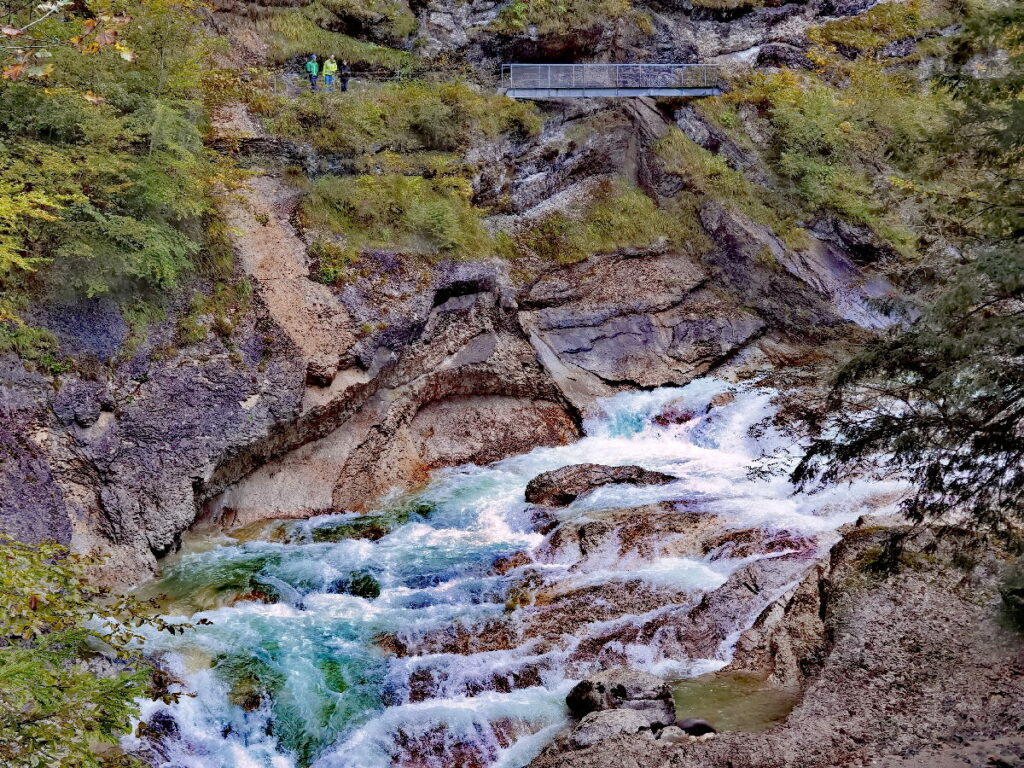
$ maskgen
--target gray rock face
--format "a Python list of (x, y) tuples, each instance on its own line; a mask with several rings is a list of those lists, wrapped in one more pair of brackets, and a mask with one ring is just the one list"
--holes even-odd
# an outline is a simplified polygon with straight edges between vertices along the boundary
[(659, 485), (671, 482), (676, 478), (668, 474), (646, 470), (637, 466), (627, 466), (617, 467), (594, 464), (580, 464), (565, 467), (540, 474), (529, 482), (526, 489), (526, 502), (548, 506), (566, 506), (581, 496), (601, 486), (612, 484), (648, 485)]
[(582, 718), (581, 727), (589, 714), (608, 710), (629, 710), (642, 715), (647, 726), (668, 726), (676, 722), (676, 714), (670, 686), (663, 680), (652, 674), (627, 668), (619, 668), (600, 672), (579, 683), (571, 690), (566, 699), (570, 712), (574, 717)]
[[(197, 521), (227, 525), (274, 517), (306, 516), (326, 511), (364, 508), (388, 488), (419, 483), (431, 468), (467, 462), (489, 462), (542, 445), (562, 444), (580, 435), (576, 416), (542, 366), (515, 320), (514, 305), (490, 272), (477, 265), (471, 268), (436, 269), (434, 285), (414, 291), (402, 333), (378, 333), (342, 358), (344, 367), (325, 387), (309, 381), (306, 360), (259, 303), (233, 330), (229, 345), (215, 334), (168, 357), (156, 351), (172, 347), (175, 320), (156, 327), (133, 358), (92, 379), (68, 373), (55, 391), (43, 377), (27, 373), (13, 357), (0, 374), (4, 432), (0, 438), (13, 460), (0, 464), (5, 489), (22, 489), (0, 502), (2, 529), (24, 539), (57, 538), (81, 550), (108, 554), (108, 580), (123, 585), (150, 576), (159, 556), (173, 550), (180, 534)], [(372, 295), (349, 304), (370, 319), (372, 306), (387, 307), (389, 297)]]
[[(592, 392), (603, 393), (602, 388), (633, 385), (654, 386), (685, 383), (703, 374), (762, 330), (765, 321), (741, 308), (734, 299), (706, 285), (707, 273), (688, 258), (672, 254), (649, 254), (591, 259), (551, 273), (537, 281), (523, 301), (522, 322), (537, 342), (570, 371), (564, 377), (593, 379)], [(645, 285), (644, 291), (636, 291), (636, 285)]]
[(630, 735), (642, 734), (651, 738), (650, 722), (641, 713), (631, 710), (624, 710), (614, 710), (594, 711), (584, 717), (570, 736), (570, 745), (577, 749), (589, 747), (616, 736), (625, 734)]
[(416, 4), (421, 25), (417, 45), (428, 56), (455, 52), (489, 70), (501, 61), (616, 61), (637, 62), (702, 61), (775, 43), (797, 44), (806, 39), (806, 29), (820, 21), (820, 17), (860, 13), (874, 5), (877, 0), (824, 0), (820, 2), (797, 2), (761, 7), (756, 3), (724, 8), (698, 7), (685, 0), (651, 0), (644, 4), (652, 29), (643, 30), (627, 16), (582, 28), (557, 30), (541, 35), (534, 27), (517, 34), (497, 34), (488, 26), (506, 4), (490, 0), (430, 0)]
[[(41, 414), (42, 406), (32, 407), (32, 401), (27, 399), (18, 408), (6, 398), (0, 398), (0, 489), (0, 531), (21, 540), (28, 541), (52, 539), (64, 544), (70, 543), (72, 530), (64, 494), (54, 477), (47, 459), (44, 439), (33, 428), (33, 423)], [(40, 379), (28, 376), (12, 358), (7, 355), (0, 357), (0, 367), (18, 376), (25, 385), (37, 385), (30, 390), (22, 390), (22, 395), (34, 391), (40, 402), (45, 402), (45, 383)], [(0, 394), (7, 395), (12, 393), (0, 388)]]

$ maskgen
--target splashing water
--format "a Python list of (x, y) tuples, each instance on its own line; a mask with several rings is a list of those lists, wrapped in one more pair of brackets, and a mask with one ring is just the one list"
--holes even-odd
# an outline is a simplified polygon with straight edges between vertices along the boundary
[[(601, 415), (585, 424), (586, 437), (569, 446), (543, 448), (484, 467), (468, 466), (436, 472), (425, 491), (394, 501), (372, 518), (343, 514), (267, 526), (261, 538), (243, 543), (225, 538), (209, 549), (180, 556), (148, 590), (170, 595), (166, 610), (212, 621), (183, 636), (150, 635), (146, 643), (196, 695), (173, 705), (146, 703), (142, 719), (173, 717), (168, 737), (156, 748), (163, 765), (179, 768), (374, 768), (389, 766), (525, 766), (565, 723), (564, 697), (577, 678), (595, 665), (580, 651), (590, 637), (647, 621), (721, 586), (733, 572), (763, 555), (715, 558), (684, 555), (622, 556), (614, 546), (588, 553), (585, 564), (563, 552), (510, 570), (493, 567), (502, 558), (537, 550), (546, 538), (534, 530), (523, 492), (528, 481), (539, 473), (575, 463), (635, 464), (679, 478), (664, 486), (605, 486), (558, 512), (559, 520), (581, 519), (610, 510), (670, 500), (725, 520), (734, 527), (799, 532), (824, 546), (837, 527), (863, 513), (866, 501), (886, 490), (879, 483), (855, 485), (812, 497), (795, 496), (785, 479), (749, 480), (745, 468), (763, 452), (787, 444), (773, 429), (749, 430), (772, 413), (770, 392), (752, 389), (709, 411), (711, 401), (731, 388), (726, 382), (706, 378), (684, 387), (618, 395), (601, 402)], [(563, 593), (642, 584), (641, 594), (666, 595), (669, 603), (606, 616), (595, 607), (593, 620), (556, 638), (524, 628), (532, 603), (517, 601), (516, 590), (531, 567), (535, 586)], [(656, 647), (621, 644), (632, 665), (682, 677), (722, 667), (732, 651), (727, 641), (709, 658), (678, 658)], [(733, 640), (755, 616), (751, 615), (729, 635)], [(143, 750), (144, 742), (131, 737), (125, 746)]]

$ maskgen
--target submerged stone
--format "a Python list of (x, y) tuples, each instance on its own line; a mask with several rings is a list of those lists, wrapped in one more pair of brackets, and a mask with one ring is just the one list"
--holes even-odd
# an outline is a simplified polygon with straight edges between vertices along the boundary
[(407, 523), (416, 516), (426, 519), (433, 512), (433, 508), (427, 504), (418, 503), (378, 514), (368, 515), (324, 524), (313, 528), (310, 534), (314, 543), (334, 543), (349, 539), (363, 539), (374, 541), (381, 539), (395, 529)]
[(375, 599), (381, 595), (381, 585), (374, 575), (368, 571), (353, 571), (346, 577), (338, 579), (329, 586), (328, 591), (335, 594), (348, 594), (366, 599)]

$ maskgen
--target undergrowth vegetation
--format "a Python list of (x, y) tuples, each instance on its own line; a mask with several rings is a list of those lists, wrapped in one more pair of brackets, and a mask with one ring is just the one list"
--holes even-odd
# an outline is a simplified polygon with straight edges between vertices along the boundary
[(473, 138), (495, 139), (502, 133), (516, 131), (532, 134), (540, 130), (541, 121), (533, 106), (493, 94), (482, 93), (461, 82), (435, 83), (413, 80), (386, 84), (378, 88), (353, 91), (340, 100), (324, 93), (300, 99), (287, 98), (256, 104), (256, 108), (267, 116), (270, 129), (279, 135), (305, 140), (326, 151), (360, 154), (386, 149), (400, 154), (424, 150), (450, 152), (466, 148)]
[(699, 254), (709, 247), (709, 241), (700, 226), (693, 208), (668, 200), (661, 206), (641, 190), (620, 179), (601, 181), (589, 195), (587, 201), (579, 210), (554, 213), (500, 237), (500, 252), (507, 257), (531, 256), (546, 261), (569, 263), (579, 261), (597, 253), (651, 246), (659, 241), (678, 250)]
[[(1003, 3), (967, 14), (935, 81), (948, 103), (944, 122), (931, 129), (918, 175), (904, 179), (902, 190), (928, 207), (930, 228), (955, 244), (956, 259), (929, 265), (940, 274), (934, 295), (915, 321), (874, 339), (837, 372), (824, 413), (806, 414), (814, 439), (792, 477), (803, 486), (871, 473), (907, 478), (914, 490), (903, 502), (903, 511), (915, 524), (932, 523), (942, 530), (960, 526), (970, 530), (975, 545), (996, 538), (1017, 552), (1024, 550), (1024, 441), (1020, 432), (1024, 410), (1024, 146), (1024, 10), (1019, 3)], [(978, 78), (979, 62), (988, 69)]]
[[(380, 249), (426, 255), (456, 256), (465, 258), (485, 256), (492, 251), (491, 241), (482, 225), (482, 212), (470, 204), (472, 189), (466, 180), (460, 177), (445, 176), (429, 179), (423, 177), (389, 174), (351, 177), (326, 176), (316, 181), (309, 196), (302, 205), (302, 217), (305, 225), (314, 229), (332, 232), (342, 236), (349, 251)], [(329, 262), (334, 263), (352, 257), (338, 252)]]
[(302, 222), (315, 236), (310, 250), (319, 267), (319, 278), (326, 283), (345, 282), (356, 274), (359, 257), (365, 250), (384, 250), (431, 258), (484, 258), (494, 256), (570, 264), (596, 254), (660, 244), (678, 251), (700, 254), (711, 246), (699, 224), (694, 208), (672, 200), (659, 203), (622, 179), (603, 180), (590, 192), (585, 203), (570, 210), (555, 212), (535, 221), (493, 235), (484, 227), (484, 211), (471, 203), (472, 188), (460, 175), (429, 177), (387, 174), (352, 177), (326, 176), (315, 182), (301, 209)]
[(323, 0), (323, 7), (333, 15), (333, 19), (326, 20), (325, 27), (334, 28), (339, 24), (348, 32), (365, 34), (375, 38), (382, 38), (397, 43), (404, 41), (415, 33), (418, 27), (418, 22), (405, 0)]
[(792, 247), (800, 247), (806, 243), (806, 232), (796, 224), (797, 212), (782, 199), (749, 180), (741, 173), (731, 168), (725, 158), (700, 147), (677, 128), (671, 128), (655, 146), (655, 152), (667, 171), (681, 176), (685, 181), (688, 192), (680, 196), (679, 201), (694, 209), (701, 203), (710, 198), (741, 211), (752, 219), (770, 228)]
[[(686, 178), (690, 189), (732, 203), (754, 219), (771, 227), (794, 247), (801, 243), (800, 226), (826, 212), (852, 223), (867, 226), (905, 257), (917, 258), (921, 251), (920, 205), (908, 210), (907, 185), (935, 174), (937, 158), (927, 139), (944, 124), (950, 103), (947, 92), (926, 86), (913, 66), (919, 54), (914, 46), (907, 58), (880, 56), (880, 51), (892, 42), (926, 36), (953, 18), (941, 1), (925, 5), (916, 0), (908, 3), (885, 3), (860, 16), (831, 21), (809, 32), (814, 45), (808, 53), (813, 69), (750, 73), (737, 81), (729, 94), (703, 102), (698, 109), (725, 130), (742, 149), (759, 152), (774, 174), (770, 195), (727, 166), (723, 158), (706, 153), (675, 130), (659, 144), (659, 153), (669, 170)], [(745, 132), (753, 118), (761, 121), (756, 142)]]
[[(214, 212), (210, 196), (215, 185), (227, 182), (232, 173), (209, 153), (202, 143), (199, 83), (206, 47), (197, 5), (188, 0), (146, 0), (132, 4), (119, 44), (81, 53), (72, 46), (56, 45), (48, 54), (52, 64), (45, 81), (28, 77), (0, 79), (0, 329), (0, 348), (15, 349), (48, 370), (58, 369), (51, 336), (26, 326), (20, 317), (32, 297), (44, 295), (59, 299), (111, 295), (135, 300), (148, 294), (156, 296), (180, 284), (183, 275), (204, 262), (203, 253)], [(84, 29), (84, 19), (72, 17), (47, 31), (55, 39), (65, 38)]]
[[(344, 2), (326, 3), (314, 2), (303, 7), (274, 9), (269, 15), (254, 22), (257, 29), (270, 46), (270, 55), (273, 63), (282, 64), (315, 53), (325, 58), (333, 53), (339, 61), (347, 60), (351, 64), (393, 71), (405, 71), (413, 67), (414, 59), (410, 53), (354, 37), (334, 29), (343, 26), (332, 8), (341, 10)], [(397, 17), (394, 24), (408, 24)], [(396, 25), (397, 30), (404, 28)]]
[(524, 33), (529, 27), (536, 27), (540, 34), (562, 33), (608, 23), (634, 14), (632, 0), (515, 0), (505, 7), (491, 26), (494, 31), (509, 34)]

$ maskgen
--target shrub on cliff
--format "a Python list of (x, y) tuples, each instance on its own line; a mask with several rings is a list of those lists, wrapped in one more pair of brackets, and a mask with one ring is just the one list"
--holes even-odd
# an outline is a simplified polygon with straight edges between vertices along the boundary
[(547, 261), (573, 263), (599, 253), (608, 253), (623, 249), (650, 247), (661, 240), (670, 248), (696, 255), (710, 249), (710, 242), (699, 223), (693, 206), (682, 200), (657, 201), (623, 179), (604, 179), (588, 191), (586, 199), (570, 210), (556, 212), (520, 227), (510, 234), (502, 233), (498, 240), (498, 251), (507, 258), (530, 256)]
[[(836, 214), (846, 221), (868, 226), (906, 258), (916, 258), (928, 233), (929, 207), (908, 199), (908, 189), (927, 181), (940, 185), (957, 182), (955, 166), (950, 166), (931, 137), (945, 125), (949, 96), (946, 91), (929, 87), (921, 78), (916, 64), (929, 45), (937, 49), (940, 44), (923, 42), (954, 19), (941, 0), (879, 4), (863, 15), (833, 20), (808, 32), (813, 45), (806, 53), (808, 69), (755, 72), (739, 81), (728, 95), (702, 103), (697, 107), (731, 133), (742, 147), (764, 149), (765, 160), (777, 177), (772, 182), (772, 198), (807, 222), (823, 212)], [(748, 119), (737, 127), (736, 107), (741, 105)], [(736, 135), (745, 127), (751, 127), (751, 136)], [(890, 43), (907, 43), (890, 50)]]
[(140, 604), (128, 598), (113, 599), (105, 589), (90, 584), (87, 578), (92, 559), (69, 554), (65, 548), (51, 543), (27, 545), (0, 535), (0, 762), (11, 768), (99, 768), (130, 763), (122, 756), (97, 749), (103, 745), (116, 745), (139, 712), (137, 700), (145, 695), (171, 702), (179, 695), (168, 690), (169, 679), (155, 671), (137, 650), (137, 628), (148, 625), (174, 632), (183, 631), (187, 625), (173, 625), (143, 615)]
[(302, 206), (303, 223), (316, 229), (325, 229), (344, 236), (349, 251), (374, 249), (454, 257), (485, 256), (492, 251), (492, 241), (483, 227), (480, 210), (473, 207), (470, 201), (472, 188), (462, 177), (439, 177), (434, 179), (392, 174), (389, 175), (348, 177), (326, 176), (316, 181), (310, 195)]

